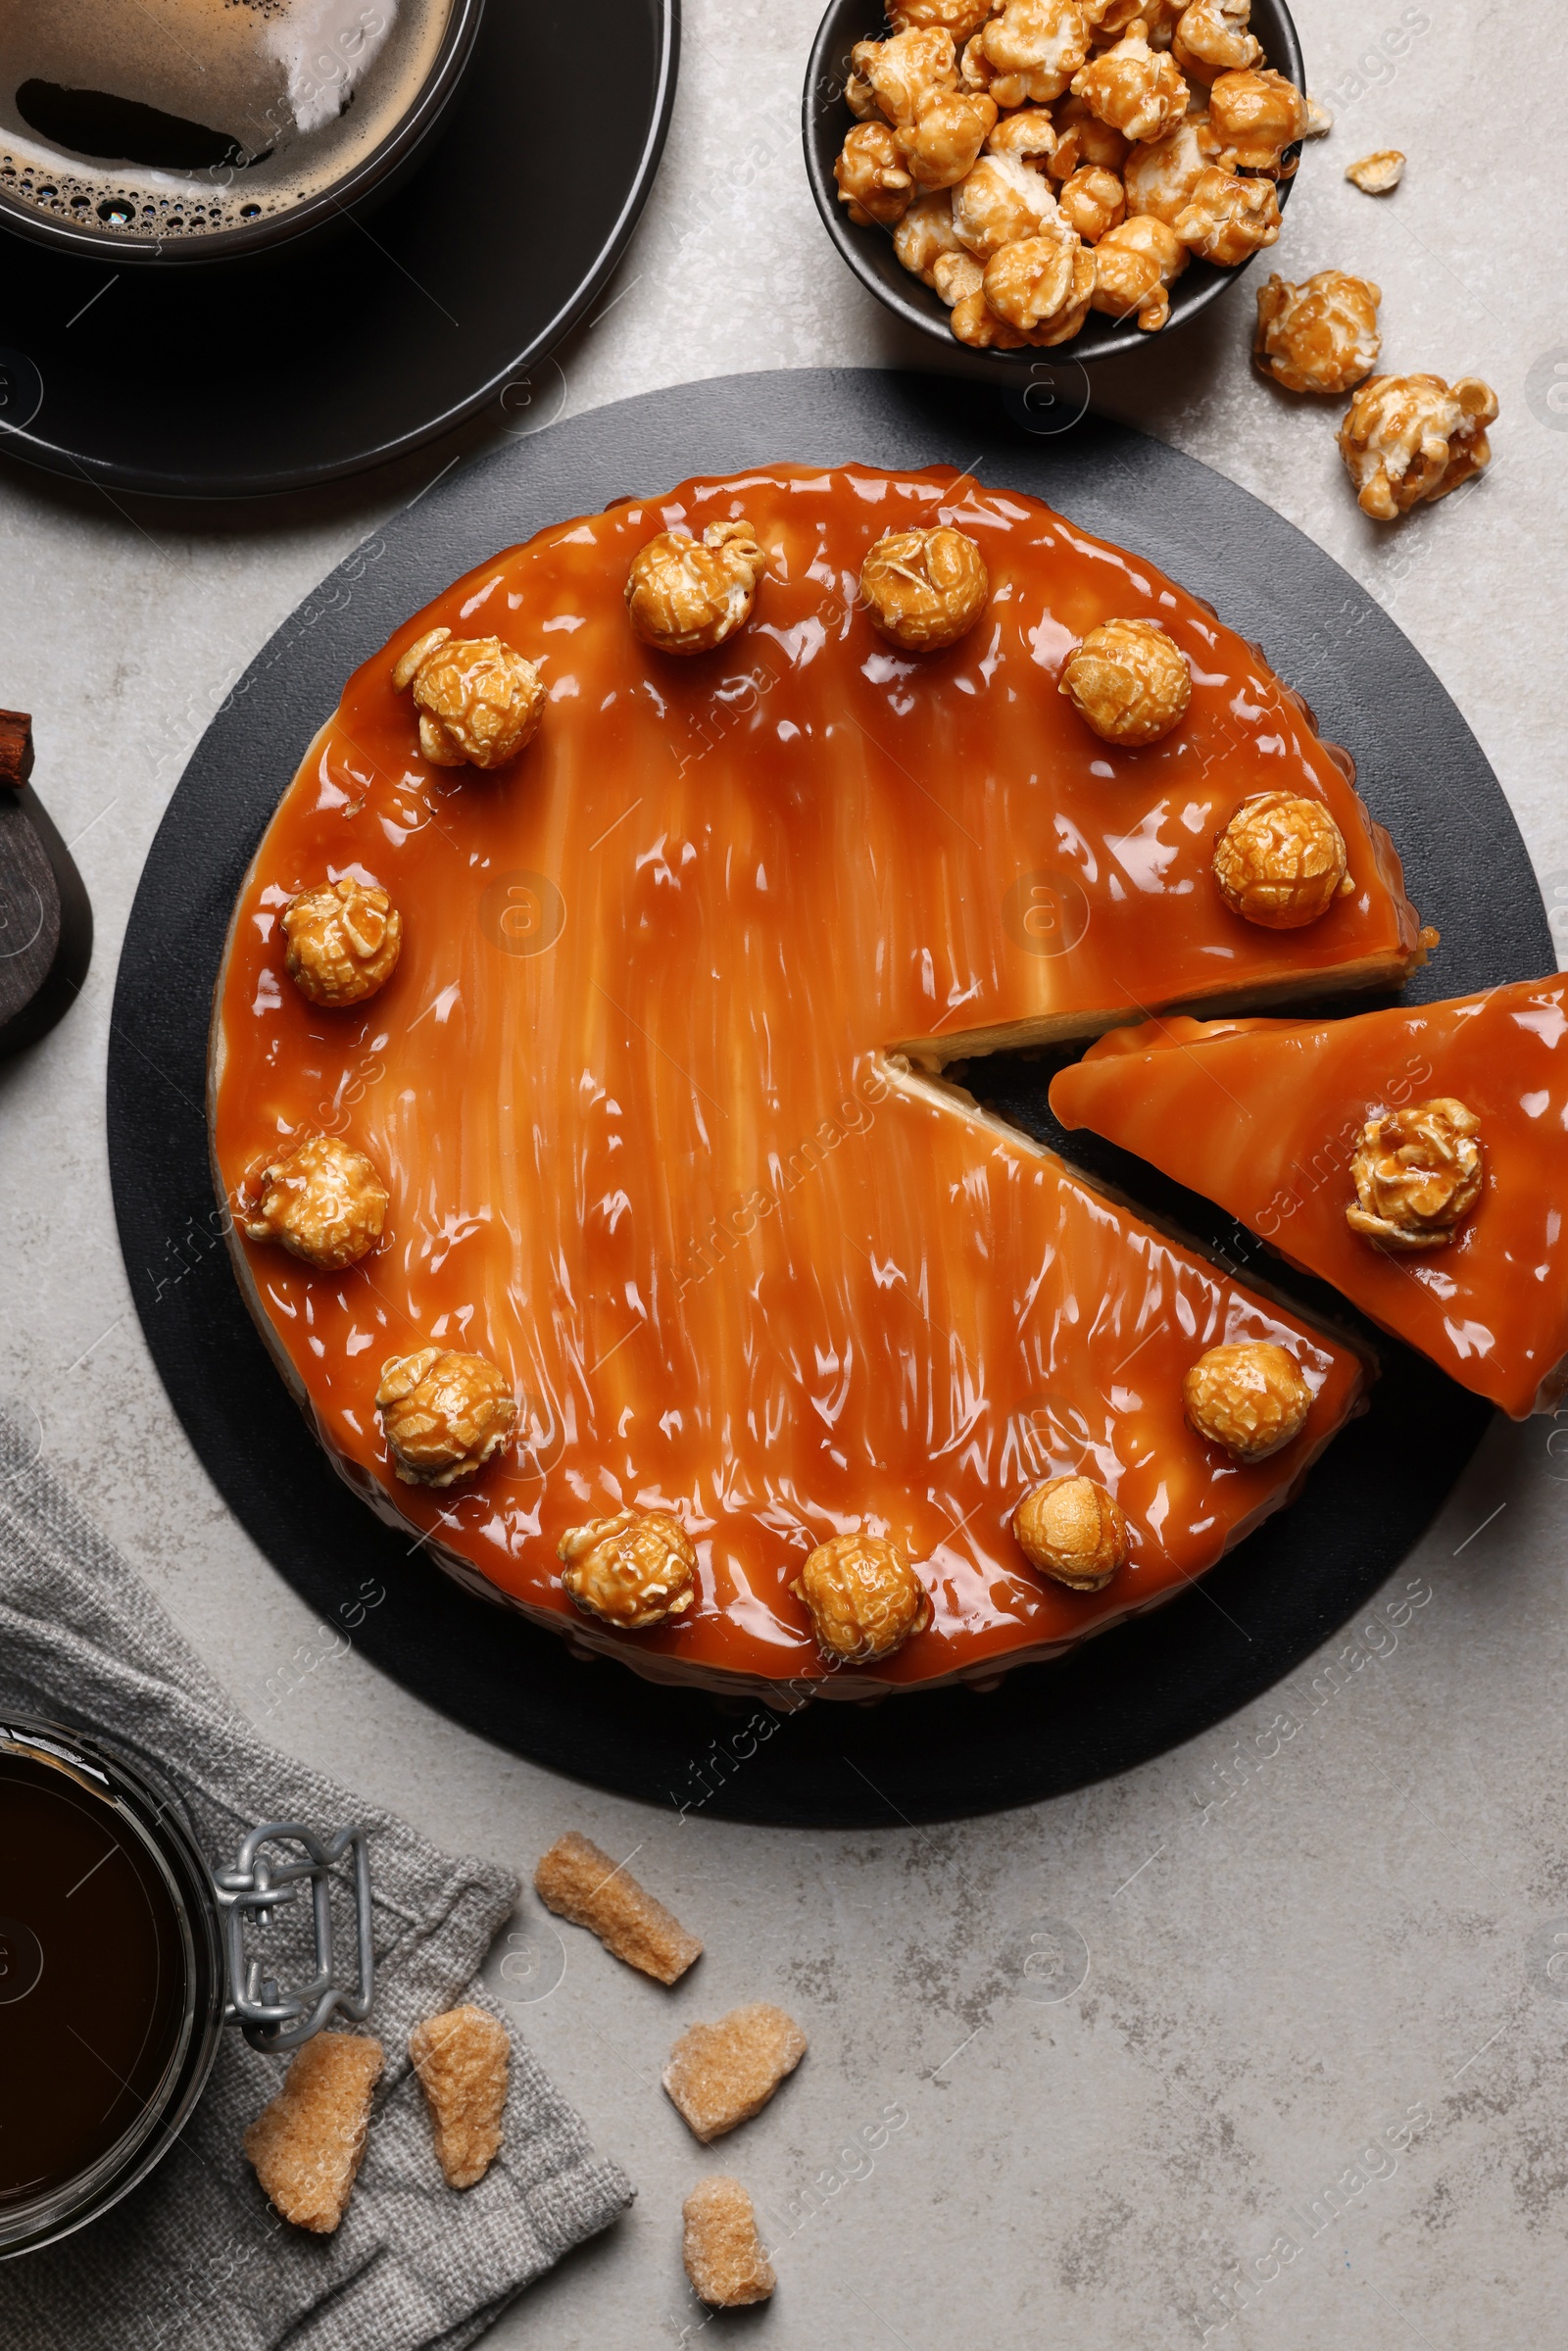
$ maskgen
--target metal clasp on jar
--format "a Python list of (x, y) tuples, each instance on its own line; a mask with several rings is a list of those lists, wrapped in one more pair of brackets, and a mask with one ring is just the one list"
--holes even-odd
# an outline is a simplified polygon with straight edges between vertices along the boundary
[[(311, 2038), (339, 2011), (352, 2022), (363, 2022), (371, 2007), (374, 1985), (370, 1877), (366, 1829), (351, 1824), (324, 1842), (301, 1823), (278, 1823), (255, 1828), (245, 1837), (233, 1865), (214, 1872), (214, 1884), (222, 1920), (229, 1986), (223, 2022), (240, 2026), (249, 2044), (262, 2051), (289, 2052)], [(298, 1900), (304, 1883), (312, 1888), (316, 1972), (308, 1984), (285, 1987), (244, 1949), (246, 1920), (265, 1930), (277, 1910)], [(352, 1851), (357, 1949), (357, 1984), (353, 1989), (338, 1980), (331, 1904), (332, 1871)], [(271, 1857), (263, 1849), (271, 1843), (302, 1846), (307, 1858)]]

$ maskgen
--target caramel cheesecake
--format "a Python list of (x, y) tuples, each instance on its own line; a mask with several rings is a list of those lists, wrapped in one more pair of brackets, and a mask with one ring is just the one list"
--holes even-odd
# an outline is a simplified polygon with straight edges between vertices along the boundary
[(1285, 1500), (1363, 1395), (1369, 1364), (1354, 1346), (1204, 1263), (941, 1078), (956, 1055), (1103, 1031), (1158, 1005), (1257, 1005), (1401, 978), (1425, 951), (1395, 854), (1298, 698), (1197, 598), (1027, 498), (953, 475), (784, 467), (683, 486), (548, 530), (462, 579), (358, 670), (281, 800), (238, 898), (214, 1010), (210, 1123), (236, 1268), (264, 1337), (333, 1461), (369, 1501), (473, 1588), (656, 1679), (845, 1696), (995, 1676), (1171, 1596)]
[(1214, 1200), (1293, 1261), (1328, 1281), (1380, 1325), (1429, 1355), (1455, 1381), (1519, 1418), (1555, 1409), (1568, 1384), (1568, 1249), (1562, 1226), (1568, 1176), (1568, 982), (1556, 976), (1457, 1000), (1324, 1022), (1159, 1020), (1104, 1038), (1052, 1083), (1051, 1107), (1067, 1128), (1089, 1127)]

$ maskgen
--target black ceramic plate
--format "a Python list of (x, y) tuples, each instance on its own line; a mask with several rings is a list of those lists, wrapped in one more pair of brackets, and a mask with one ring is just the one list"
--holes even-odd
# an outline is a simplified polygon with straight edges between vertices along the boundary
[[(972, 354), (952, 335), (948, 310), (935, 292), (903, 269), (895, 255), (890, 233), (878, 227), (856, 228), (839, 200), (832, 167), (855, 121), (844, 98), (851, 49), (860, 39), (884, 37), (887, 29), (883, 0), (831, 0), (809, 56), (803, 104), (803, 134), (808, 174), (819, 213), (842, 257), (865, 286), (907, 324), (980, 365), (1029, 375), (1138, 349), (1156, 354), (1162, 338), (1213, 301), (1250, 264), (1231, 269), (1194, 261), (1171, 289), (1171, 314), (1165, 329), (1147, 334), (1132, 320), (1118, 320), (1093, 311), (1077, 336), (1057, 349)], [(1252, 0), (1250, 28), (1262, 44), (1263, 62), (1304, 90), (1304, 66), (1293, 20), (1283, 0)], [(1295, 181), (1286, 180), (1277, 188), (1281, 208), (1288, 202)]]
[(619, 260), (653, 182), (674, 100), (679, 0), (602, 0), (594, 12), (592, 83), (580, 93), (585, 16), (578, 0), (491, 0), (465, 82), (428, 155), (392, 200), (320, 246), (234, 263), (158, 269), (74, 259), (0, 231), (5, 324), (0, 329), (0, 447), (49, 469), (114, 487), (178, 497), (245, 496), (293, 489), (357, 472), (415, 449), (485, 407), (582, 318)]
[[(611, 1662), (575, 1663), (559, 1639), (467, 1595), (351, 1495), (319, 1452), (262, 1348), (230, 1272), (208, 1174), (204, 1103), (210, 997), (235, 894), (265, 824), (351, 669), (455, 576), (511, 541), (624, 494), (657, 494), (686, 475), (789, 460), (912, 466), (956, 459), (987, 483), (1032, 491), (1171, 570), (1263, 647), (1360, 762), (1364, 792), (1402, 848), (1413, 897), (1444, 938), (1412, 993), (1446, 996), (1553, 968), (1551, 942), (1522, 840), (1478, 746), (1436, 679), (1378, 606), (1293, 526), (1197, 462), (1123, 427), (1093, 421), (1050, 440), (1017, 432), (993, 390), (882, 372), (810, 370), (726, 377), (601, 409), (454, 474), (383, 533), (386, 559), (312, 599), (315, 625), (280, 630), (198, 748), (157, 835), (132, 911), (117, 988), (108, 1083), (112, 1175), (122, 1248), (147, 1342), (184, 1427), (216, 1485), (260, 1546), (328, 1625), (428, 1702), (514, 1752), (629, 1796), (766, 1823), (885, 1825), (1020, 1804), (1130, 1767), (1200, 1732), (1268, 1688), (1344, 1623), (1395, 1569), (1443, 1502), (1487, 1423), (1487, 1408), (1390, 1342), (1370, 1413), (1337, 1439), (1298, 1499), (1182, 1598), (1054, 1664), (1018, 1670), (995, 1693), (908, 1695), (868, 1710), (820, 1703), (782, 1723), (766, 1742), (703, 1694), (656, 1689)], [(1023, 1127), (1056, 1141), (1045, 1104), (1049, 1064), (1004, 1058), (971, 1065), (970, 1083)], [(1123, 1187), (1210, 1239), (1240, 1239), (1213, 1210), (1125, 1159), (1113, 1169)]]

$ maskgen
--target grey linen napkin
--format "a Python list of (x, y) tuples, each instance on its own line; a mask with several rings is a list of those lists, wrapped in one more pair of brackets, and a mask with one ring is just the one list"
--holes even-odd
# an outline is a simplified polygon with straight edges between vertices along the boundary
[(205, 2094), (179, 2140), (145, 2183), (81, 2233), (0, 2266), (0, 2343), (46, 2351), (457, 2351), (478, 2338), (517, 2291), (616, 2217), (634, 2193), (616, 2165), (595, 2157), (581, 2123), (514, 2036), (504, 2147), (482, 2183), (463, 2192), (447, 2188), (435, 2159), (422, 2092), (407, 2056), (407, 2035), (417, 2021), (466, 1999), (489, 2005), (472, 1979), (518, 1890), (513, 1874), (490, 1863), (443, 1854), (400, 1821), (267, 1746), (241, 1718), (137, 1576), (30, 1454), (24, 1434), (0, 1414), (0, 1708), (93, 1727), (177, 1784), (210, 1863), (229, 1861), (244, 1832), (264, 1819), (297, 1819), (323, 1832), (353, 1820), (369, 1828), (378, 1977), (368, 2025), (387, 2051), (364, 2163), (348, 2213), (333, 2236), (316, 2238), (285, 2224), (265, 2198), (242, 2152), (243, 2131), (279, 2087), (286, 2061), (255, 2052), (230, 2029)]

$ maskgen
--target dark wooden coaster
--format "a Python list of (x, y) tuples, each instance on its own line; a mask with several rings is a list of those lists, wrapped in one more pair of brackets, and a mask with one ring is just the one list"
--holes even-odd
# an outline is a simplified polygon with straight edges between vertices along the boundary
[[(457, 1589), (405, 1535), (390, 1531), (337, 1478), (287, 1395), (239, 1298), (211, 1183), (204, 1105), (211, 995), (236, 893), (260, 834), (351, 670), (449, 581), (510, 542), (626, 493), (656, 494), (690, 474), (784, 461), (914, 466), (945, 461), (1048, 500), (1084, 526), (1140, 551), (1217, 606), (1311, 702), (1325, 734), (1355, 753), (1361, 792), (1401, 848), (1413, 900), (1444, 940), (1407, 994), (1425, 1002), (1553, 969), (1552, 943), (1522, 838), (1479, 746), (1438, 680), (1380, 606), (1293, 525), (1204, 465), (1132, 430), (1091, 417), (1059, 436), (1018, 431), (995, 390), (877, 369), (760, 372), (679, 386), (589, 412), (489, 461), (458, 469), (384, 530), (377, 566), (351, 563), (263, 651), (195, 753), (155, 840), (133, 907), (119, 974), (109, 1063), (110, 1164), (122, 1249), (147, 1343), (187, 1435), (220, 1494), (263, 1551), (330, 1628), (276, 1687), (281, 1699), (344, 1635), (403, 1686), (498, 1745), (598, 1786), (677, 1810), (783, 1825), (898, 1826), (1033, 1801), (1146, 1762), (1259, 1697), (1367, 1603), (1434, 1519), (1489, 1422), (1489, 1408), (1407, 1348), (1376, 1336), (1383, 1371), (1368, 1412), (1332, 1445), (1299, 1496), (1180, 1598), (1052, 1664), (1015, 1670), (997, 1691), (915, 1693), (868, 1710), (822, 1702), (783, 1721), (571, 1658), (560, 1639)], [(1087, 1137), (1062, 1138), (1048, 1113), (1049, 1059), (1001, 1054), (968, 1073), (988, 1103), (1212, 1247), (1238, 1251), (1243, 1238), (1215, 1208)], [(1333, 1301), (1281, 1262), (1270, 1275), (1311, 1308)]]
[(43, 1036), (74, 1003), (87, 971), (92, 948), (92, 914), (85, 888), (66, 846), (30, 785), (34, 757), (30, 715), (0, 710), (0, 1056), (7, 1056)]

